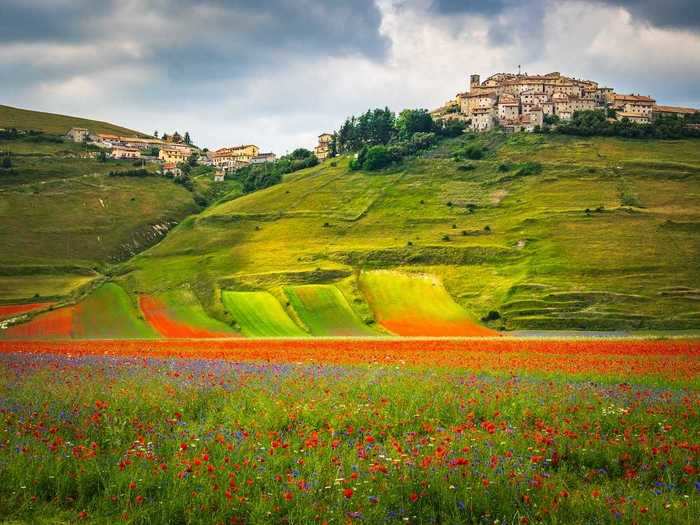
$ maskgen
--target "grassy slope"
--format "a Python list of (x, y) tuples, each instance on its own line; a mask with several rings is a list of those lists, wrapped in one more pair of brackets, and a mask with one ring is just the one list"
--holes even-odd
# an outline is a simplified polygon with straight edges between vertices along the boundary
[(92, 133), (110, 133), (131, 136), (141, 136), (146, 137), (147, 135), (119, 126), (110, 123), (83, 118), (29, 110), (0, 105), (0, 128), (41, 131), (45, 133), (56, 134), (64, 134), (73, 127), (80, 127), (89, 129)]
[[(507, 328), (683, 328), (700, 326), (700, 270), (700, 149), (694, 141), (633, 141), (621, 139), (526, 135), (508, 137), (489, 135), (474, 139), (489, 146), (489, 154), (470, 171), (460, 171), (451, 154), (472, 140), (466, 137), (445, 143), (436, 150), (397, 169), (375, 174), (347, 171), (347, 158), (295, 173), (278, 186), (223, 203), (186, 222), (160, 244), (127, 263), (123, 280), (128, 289), (145, 290), (193, 283), (198, 296), (213, 316), (222, 317), (217, 295), (221, 289), (276, 289), (287, 284), (347, 282), (359, 269), (396, 268), (440, 276), (449, 292), (476, 319), (490, 310), (502, 311)], [(498, 168), (504, 162), (540, 161), (545, 168), (540, 174), (523, 177)], [(352, 307), (360, 313), (368, 306), (352, 301)], [(585, 208), (604, 210), (586, 215)]]
[(430, 336), (449, 335), (454, 336), (495, 335), (469, 318), (467, 312), (449, 296), (440, 280), (432, 276), (386, 270), (363, 272), (360, 277), (360, 285), (377, 317), (377, 321), (388, 330), (396, 335), (419, 336)]
[(52, 298), (65, 296), (81, 287), (93, 269), (127, 258), (155, 242), (163, 234), (153, 227), (166, 224), (170, 226), (197, 210), (191, 193), (180, 186), (159, 177), (143, 179), (107, 176), (109, 171), (133, 168), (130, 162), (122, 161), (99, 162), (91, 159), (82, 159), (77, 156), (83, 147), (72, 143), (14, 141), (0, 141), (0, 150), (12, 151), (12, 173), (0, 173), (0, 244), (3, 248), (0, 258), (0, 303), (35, 297)]
[(140, 301), (142, 311), (148, 322), (164, 337), (219, 337), (234, 336), (238, 334), (227, 324), (211, 318), (205, 312), (194, 294), (189, 289), (179, 289), (163, 293), (155, 297), (149, 297), (141, 296)]
[(271, 294), (264, 292), (223, 292), (222, 299), (226, 308), (240, 328), (242, 335), (254, 337), (270, 337), (303, 336), (307, 334), (292, 321), (277, 300)]
[(113, 283), (106, 283), (96, 289), (78, 304), (55, 309), (38, 315), (26, 323), (11, 327), (5, 331), (0, 331), (0, 337), (12, 339), (19, 338), (42, 339), (59, 339), (63, 338), (92, 339), (134, 338), (139, 339), (156, 337), (157, 333), (145, 322), (131, 297), (119, 286)]
[(291, 305), (298, 316), (311, 333), (316, 336), (368, 336), (377, 335), (377, 333), (364, 324), (351, 308), (344, 296), (337, 287), (330, 285), (304, 285), (286, 287), (285, 291)]

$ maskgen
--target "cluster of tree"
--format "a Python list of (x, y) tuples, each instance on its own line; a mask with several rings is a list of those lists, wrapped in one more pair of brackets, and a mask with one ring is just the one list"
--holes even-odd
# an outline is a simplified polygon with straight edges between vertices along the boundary
[[(183, 143), (188, 145), (192, 145), (191, 135), (186, 130), (184, 137), (180, 135), (178, 131), (176, 131), (171, 135), (166, 134), (168, 133), (164, 133), (161, 138), (164, 141), (168, 141), (174, 143)], [(153, 135), (155, 138), (159, 138), (159, 132), (156, 130)]]
[(455, 120), (439, 123), (435, 121), (426, 109), (406, 109), (397, 116), (387, 108), (370, 110), (358, 117), (352, 116), (345, 121), (336, 134), (331, 145), (331, 154), (357, 152), (357, 156), (351, 163), (352, 169), (378, 170), (436, 144), (441, 138), (458, 136), (465, 130), (465, 123)]
[(575, 112), (571, 120), (559, 124), (556, 129), (559, 133), (582, 136), (615, 136), (628, 138), (665, 139), (674, 139), (690, 137), (700, 137), (700, 130), (686, 125), (700, 117), (680, 118), (676, 116), (668, 116), (658, 117), (648, 124), (635, 123), (625, 118), (613, 121), (609, 121), (605, 111), (581, 111)]
[(236, 171), (235, 176), (242, 184), (243, 192), (248, 193), (275, 185), (281, 182), (283, 175), (306, 168), (317, 165), (319, 161), (315, 155), (310, 151), (302, 148), (298, 148), (291, 153), (282, 157), (275, 162), (271, 162), (259, 164), (252, 164)]

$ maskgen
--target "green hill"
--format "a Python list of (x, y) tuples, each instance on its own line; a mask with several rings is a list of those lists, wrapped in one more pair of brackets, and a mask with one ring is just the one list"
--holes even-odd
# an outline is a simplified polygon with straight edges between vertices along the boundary
[[(28, 134), (15, 137), (0, 136), (0, 156), (11, 159), (11, 168), (0, 168), (0, 303), (26, 302), (41, 299), (59, 300), (89, 289), (92, 281), (102, 279), (112, 264), (125, 260), (160, 240), (168, 229), (187, 216), (200, 210), (194, 200), (195, 195), (182, 186), (155, 175), (157, 165), (147, 164), (147, 169), (154, 176), (142, 177), (111, 177), (108, 173), (135, 169), (131, 162), (110, 160), (101, 163), (96, 157), (98, 148), (75, 143), (52, 134)], [(88, 125), (75, 119), (0, 107), (0, 128), (4, 125), (35, 129), (39, 127), (49, 132), (66, 132), (65, 126)], [(104, 131), (135, 132), (107, 124), (105, 128), (89, 128)]]
[(48, 134), (63, 135), (73, 127), (87, 128), (94, 133), (109, 133), (121, 135), (147, 137), (148, 135), (120, 126), (106, 122), (76, 117), (29, 110), (0, 105), (0, 128), (11, 129), (40, 131)]
[[(428, 287), (415, 296), (429, 304), (445, 304), (444, 289), (457, 303), (454, 316), (475, 322), (492, 310), (500, 315), (490, 326), (512, 329), (684, 329), (700, 327), (700, 149), (694, 140), (630, 140), (611, 138), (578, 138), (556, 135), (493, 134), (448, 140), (426, 154), (387, 171), (369, 173), (350, 171), (345, 157), (288, 176), (282, 184), (221, 203), (183, 222), (162, 242), (121, 266), (118, 280), (130, 292), (149, 293), (189, 285), (212, 317), (233, 322), (238, 314), (253, 326), (264, 326), (264, 309), (245, 300), (246, 312), (227, 312), (221, 301), (221, 291), (269, 291), (285, 306), (285, 287), (312, 284), (336, 285), (358, 317), (368, 322), (382, 319), (370, 292), (359, 283), (362, 270), (400, 270), (401, 275), (420, 273), (436, 281), (434, 297)], [(483, 160), (463, 160), (465, 148), (477, 144), (487, 149)], [(295, 319), (294, 304), (287, 305), (288, 312)], [(278, 322), (284, 311), (275, 309), (274, 316)]]

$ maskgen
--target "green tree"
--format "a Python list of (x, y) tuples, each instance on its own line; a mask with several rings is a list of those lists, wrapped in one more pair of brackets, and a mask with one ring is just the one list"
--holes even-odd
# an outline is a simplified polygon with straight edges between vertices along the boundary
[(184, 140), (185, 144), (191, 145), (191, 139), (190, 135), (188, 131), (186, 131), (184, 136)]
[(414, 133), (423, 132), (425, 133), (434, 131), (435, 126), (432, 117), (426, 109), (406, 109), (401, 112), (396, 120), (396, 127), (399, 137), (404, 140), (410, 139)]
[(12, 167), (12, 162), (11, 158), (9, 154), (7, 154), (3, 156), (2, 164), (2, 168), (5, 169), (11, 169)]
[(379, 170), (391, 164), (392, 160), (392, 156), (387, 147), (380, 145), (369, 147), (368, 149), (362, 167), (369, 171), (374, 171)]
[(157, 130), (155, 131), (154, 132), (153, 136), (157, 139), (159, 135), (158, 131)]

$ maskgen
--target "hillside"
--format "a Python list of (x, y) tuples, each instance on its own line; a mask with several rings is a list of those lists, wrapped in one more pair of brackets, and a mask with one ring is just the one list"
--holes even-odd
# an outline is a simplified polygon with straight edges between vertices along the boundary
[[(124, 225), (124, 235), (139, 229), (131, 221), (176, 204), (169, 186), (154, 200), (163, 180), (117, 181), (100, 178), (104, 199), (122, 199), (111, 216), (92, 198), (92, 209), (78, 196), (68, 209), (86, 211), (80, 219), (25, 229), (25, 240), (12, 237), (9, 226), (1, 242), (13, 248), (5, 260), (34, 268), (42, 261), (66, 264), (80, 260), (116, 262), (107, 272), (132, 303), (132, 326), (146, 319), (162, 337), (353, 335), (497, 335), (499, 330), (684, 330), (700, 328), (700, 150), (693, 140), (653, 141), (537, 135), (490, 134), (449, 139), (423, 155), (389, 170), (371, 173), (349, 170), (349, 158), (339, 158), (290, 175), (277, 186), (236, 198), (235, 192), (197, 215), (186, 218), (158, 244), (122, 263), (112, 255), (119, 244), (113, 225)], [(60, 309), (32, 320), (33, 326), (15, 331), (18, 335), (89, 334), (97, 331), (68, 329)], [(39, 199), (31, 193), (16, 196), (15, 212), (5, 213), (3, 224), (30, 198)], [(465, 160), (474, 147), (486, 152), (481, 160)], [(49, 202), (34, 206), (35, 210), (49, 209)], [(59, 208), (47, 216), (62, 217)], [(31, 287), (42, 281), (29, 277)]]
[[(221, 303), (221, 290), (271, 291), (293, 318), (298, 317), (285, 292), (286, 285), (333, 284), (341, 290), (356, 314), (368, 323), (382, 319), (362, 276), (373, 270), (397, 270), (407, 275), (426, 274), (447, 290), (473, 321), (495, 310), (503, 317), (490, 325), (510, 329), (686, 329), (700, 326), (700, 149), (694, 141), (640, 141), (605, 138), (584, 139), (561, 136), (494, 134), (448, 141), (421, 158), (409, 161), (399, 168), (372, 174), (349, 171), (346, 158), (290, 175), (282, 184), (214, 206), (182, 223), (166, 240), (121, 267), (119, 281), (130, 291), (155, 293), (190, 285), (211, 315), (232, 323), (230, 312)], [(410, 287), (397, 286), (396, 294), (405, 293), (402, 306), (408, 313), (417, 303), (435, 303), (434, 316), (447, 316), (438, 293), (410, 293)], [(488, 151), (483, 160), (453, 160), (471, 144), (482, 144)], [(542, 169), (527, 169), (527, 163), (539, 163)], [(402, 300), (394, 294), (394, 306)]]
[(92, 133), (111, 133), (120, 135), (148, 137), (148, 135), (120, 126), (105, 122), (83, 118), (36, 111), (29, 110), (0, 105), (0, 128), (11, 129), (40, 131), (47, 134), (62, 135), (73, 127), (80, 127), (89, 129)]
[[(161, 239), (167, 230), (188, 215), (198, 211), (193, 194), (180, 185), (156, 176), (142, 178), (109, 176), (109, 172), (133, 169), (132, 162), (109, 160), (102, 162), (89, 156), (96, 153), (94, 147), (66, 141), (54, 135), (38, 134), (0, 140), (0, 154), (10, 156), (12, 168), (0, 170), (0, 304), (63, 300), (102, 280), (110, 265), (127, 259)], [(155, 172), (156, 166), (149, 163), (148, 170)]]

